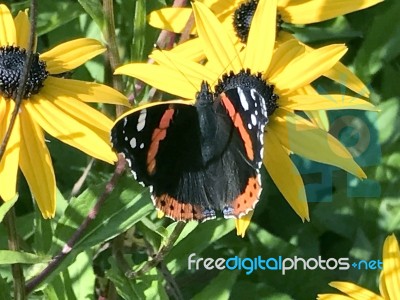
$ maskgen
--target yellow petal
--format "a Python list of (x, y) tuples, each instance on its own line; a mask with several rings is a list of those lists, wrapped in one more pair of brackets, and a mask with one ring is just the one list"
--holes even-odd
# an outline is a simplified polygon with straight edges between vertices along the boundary
[(48, 99), (54, 99), (53, 104), (57, 106), (61, 110), (68, 114), (79, 122), (88, 126), (93, 126), (97, 127), (100, 131), (109, 132), (111, 129), (113, 122), (103, 114), (97, 110), (86, 104), (76, 99), (62, 95), (60, 96), (56, 93), (49, 93), (52, 92), (50, 89), (45, 93), (41, 93)]
[(11, 13), (6, 5), (2, 4), (0, 4), (0, 46), (15, 45), (16, 45), (17, 41), (16, 32), (14, 21), (12, 16)]
[(56, 100), (47, 95), (44, 99), (36, 95), (26, 102), (25, 106), (32, 117), (44, 130), (54, 137), (82, 151), (95, 158), (100, 159), (109, 163), (113, 163), (117, 159), (115, 153), (112, 152), (111, 147), (108, 141), (108, 133), (101, 130), (93, 126), (88, 126), (87, 124), (79, 122), (80, 121), (59, 109), (52, 101)]
[(343, 45), (334, 44), (320, 48), (310, 52), (308, 52), (292, 61), (287, 67), (274, 77), (269, 79), (283, 94), (287, 94), (296, 89), (310, 83), (319, 77), (325, 72), (334, 66), (347, 50), (347, 48)]
[(40, 55), (40, 59), (44, 60), (46, 63), (47, 67), (46, 67), (50, 74), (57, 74), (69, 71), (78, 67), (83, 64), (87, 61), (96, 56), (106, 51), (105, 47), (98, 41), (94, 39), (82, 38), (63, 43)]
[(322, 129), (326, 131), (329, 131), (329, 120), (326, 111), (319, 110), (317, 111), (305, 111), (305, 113), (313, 124)]
[(345, 86), (360, 95), (364, 97), (369, 97), (370, 93), (368, 89), (358, 77), (353, 73), (344, 65), (342, 63), (338, 62), (329, 70), (323, 73), (323, 76), (327, 77)]
[[(319, 111), (305, 111), (305, 113), (311, 121), (314, 124), (318, 127), (326, 131), (329, 131), (330, 126), (329, 124), (329, 120), (327, 114), (327, 112), (322, 110), (317, 110)], [(308, 96), (315, 95), (319, 95), (314, 88), (310, 85), (307, 85), (303, 87), (296, 90), (293, 94), (304, 95), (310, 95)], [(285, 96), (284, 96), (280, 98), (280, 102), (285, 100)]]
[(284, 22), (295, 24), (308, 24), (322, 21), (337, 17), (348, 13), (367, 8), (383, 1), (384, 0), (328, 0), (314, 0), (310, 1), (299, 1), (299, 4), (295, 5), (288, 5), (285, 7), (280, 9), (280, 13)]
[(342, 282), (336, 281), (334, 282), (330, 282), (329, 285), (337, 289), (351, 297), (352, 299), (357, 300), (383, 300), (383, 298), (368, 290), (353, 283), (349, 282)]
[(305, 119), (288, 111), (285, 112), (283, 109), (277, 109), (274, 113), (273, 121), (267, 126), (276, 133), (282, 145), (295, 153), (308, 159), (336, 166), (345, 170), (361, 178), (367, 178), (363, 171), (353, 159), (349, 151), (333, 136), (317, 127)]
[(385, 299), (400, 299), (400, 252), (399, 245), (396, 238), (394, 234), (393, 234), (386, 238), (383, 248), (383, 271), (381, 272), (380, 285), (380, 290)]
[(268, 71), (265, 73), (267, 78), (276, 77), (291, 61), (305, 53), (305, 47), (299, 44), (299, 42), (293, 38), (279, 45), (274, 52), (272, 58)]
[(157, 210), (157, 218), (161, 219), (162, 218), (166, 215), (165, 214), (163, 211), (159, 210)]
[[(323, 76), (327, 77), (345, 86), (355, 92), (364, 97), (369, 97), (369, 90), (358, 77), (349, 70), (346, 66), (339, 62), (337, 62), (332, 68), (323, 73)], [(278, 38), (278, 43), (284, 43), (288, 41), (295, 41), (309, 52), (314, 50), (314, 49), (300, 42), (292, 35), (286, 32), (280, 31)]]
[(174, 53), (188, 60), (198, 62), (206, 58), (203, 49), (203, 44), (201, 39), (199, 38), (194, 38), (192, 39), (187, 41), (176, 46), (172, 49), (169, 52)]
[(235, 223), (237, 231), (237, 235), (242, 237), (243, 238), (248, 227), (250, 225), (252, 216), (253, 216), (254, 210), (250, 211), (250, 212), (238, 219), (235, 219)]
[[(5, 202), (10, 200), (16, 195), (16, 188), (18, 167), (20, 148), (20, 119), (18, 115), (5, 151), (0, 163), (0, 196)], [(0, 97), (0, 143), (2, 143), (10, 121), (11, 115), (14, 109), (14, 102)]]
[(56, 201), (55, 177), (50, 154), (45, 143), (43, 132), (41, 128), (33, 121), (23, 106), (20, 113), (21, 123), (21, 135), (20, 166), (26, 180), (33, 195), (44, 218), (53, 218), (55, 213)]
[(326, 95), (298, 95), (286, 97), (282, 97), (279, 101), (279, 106), (287, 109), (308, 111), (309, 110), (332, 110), (349, 109), (353, 109), (373, 111), (379, 111), (379, 109), (372, 104), (364, 100), (354, 97), (338, 94), (328, 94)]
[(204, 44), (203, 48), (207, 58), (211, 64), (215, 64), (217, 66), (221, 73), (227, 73), (232, 70), (237, 73), (242, 67), (239, 57), (233, 42), (230, 37), (226, 32), (225, 29), (212, 12), (203, 4), (199, 2), (193, 2), (193, 9), (195, 17), (198, 34)]
[(163, 66), (168, 67), (173, 70), (175, 69), (181, 73), (184, 74), (188, 81), (189, 81), (198, 89), (200, 89), (201, 82), (205, 81), (211, 84), (216, 80), (220, 74), (213, 72), (202, 65), (184, 58), (176, 54), (169, 51), (161, 51), (157, 50), (153, 51), (149, 57), (159, 64)]
[(124, 95), (112, 88), (105, 85), (100, 84), (96, 83), (77, 80), (59, 78), (51, 76), (49, 76), (44, 83), (44, 87), (40, 92), (53, 94), (55, 96), (62, 96), (62, 97), (78, 99), (85, 102), (105, 103), (112, 104), (129, 106), (129, 103), (127, 99)]
[(243, 3), (243, 0), (231, 0), (227, 1), (213, 0), (202, 0), (202, 3), (208, 7), (209, 7), (211, 11), (215, 14), (222, 24), (223, 23), (229, 23), (229, 27), (233, 29), (232, 22), (232, 17), (234, 13), (234, 12), (239, 6), (239, 5)]
[(193, 99), (200, 87), (200, 85), (196, 86), (183, 74), (178, 70), (174, 70), (164, 66), (141, 63), (134, 63), (132, 64), (128, 64), (121, 67), (117, 68), (114, 74), (122, 74), (134, 77), (141, 80), (150, 85), (158, 89), (177, 96), (188, 99)]
[[(151, 12), (148, 16), (148, 22), (151, 26), (162, 29), (177, 33), (182, 33), (186, 26), (193, 11), (189, 8), (168, 7), (170, 8), (165, 8)], [(191, 33), (193, 34), (194, 30), (192, 29)]]
[(129, 115), (137, 111), (154, 106), (161, 104), (159, 103), (166, 104), (177, 104), (190, 105), (194, 105), (194, 99), (193, 101), (181, 100), (170, 100), (168, 101), (163, 101), (147, 103), (142, 105), (140, 105), (128, 111), (127, 111), (117, 118), (114, 123), (115, 124), (128, 115)]
[(303, 181), (296, 167), (290, 159), (286, 151), (282, 147), (276, 135), (273, 130), (268, 129), (264, 136), (265, 141), (264, 144), (264, 163), (272, 179), (288, 203), (301, 218), (303, 220), (309, 220), (308, 205)]
[(244, 63), (244, 68), (250, 68), (252, 72), (265, 72), (270, 64), (276, 37), (276, 14), (277, 0), (260, 0), (253, 18), (250, 29), (248, 38)]
[(30, 35), (30, 24), (27, 12), (25, 11), (19, 11), (19, 12), (14, 21), (15, 21), (15, 26), (17, 34), (17, 45), (23, 48), (27, 49), (29, 41)]

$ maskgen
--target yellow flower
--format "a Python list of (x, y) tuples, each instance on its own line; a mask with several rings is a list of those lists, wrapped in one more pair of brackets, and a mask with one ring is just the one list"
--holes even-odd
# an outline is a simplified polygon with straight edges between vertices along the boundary
[[(349, 13), (364, 9), (372, 6), (384, 0), (355, 0), (351, 1), (335, 0), (307, 0), (303, 1), (281, 0), (277, 0), (277, 13), (280, 20), (286, 23), (302, 25), (320, 22), (340, 16)], [(192, 9), (179, 7), (171, 7), (155, 11), (149, 14), (148, 18), (149, 24), (157, 28), (164, 29), (177, 33), (183, 32), (192, 13)], [(228, 0), (224, 1), (214, 0), (196, 0), (208, 6), (221, 22), (231, 27), (234, 13), (240, 5), (247, 3), (257, 5), (258, 1), (240, 0)], [(270, 9), (271, 7), (265, 8)]]
[(380, 285), (379, 283), (380, 296), (369, 290), (350, 282), (331, 282), (330, 285), (347, 295), (333, 294), (322, 294), (318, 295), (318, 300), (387, 300), (395, 300), (400, 299), (400, 251), (398, 242), (394, 234), (393, 234), (386, 238), (383, 248), (383, 269), (380, 275)]
[[(324, 21), (342, 15), (367, 8), (383, 1), (384, 0), (356, 0), (352, 1), (334, 0), (318, 0), (300, 1), (278, 0), (276, 6), (269, 6), (264, 9), (269, 9), (276, 7), (278, 18), (281, 22), (301, 25)], [(225, 27), (228, 32), (234, 36), (239, 35), (235, 42), (244, 41), (247, 39), (251, 17), (257, 5), (258, 1), (254, 0), (228, 0), (224, 1), (212, 0), (197, 0), (211, 9)], [(164, 29), (177, 33), (181, 33), (185, 31), (189, 19), (192, 14), (192, 8), (187, 8), (171, 7), (158, 10), (150, 13), (148, 18), (149, 24), (157, 28)], [(344, 85), (353, 91), (365, 97), (369, 97), (369, 92), (366, 86), (349, 70), (344, 65), (339, 62), (323, 75)], [(203, 57), (203, 50), (201, 42), (197, 37), (178, 46), (173, 50), (178, 54), (199, 62)], [(277, 43), (279, 44), (295, 37), (280, 29), (277, 33)], [(195, 33), (196, 29), (194, 26), (190, 33)], [(243, 16), (238, 22), (238, 16)], [(234, 19), (236, 23), (234, 26)]]
[[(203, 80), (212, 85), (232, 70), (235, 75), (248, 68), (253, 76), (260, 73), (264, 82), (275, 86), (274, 93), (279, 96), (278, 108), (268, 115), (269, 120), (264, 135), (264, 164), (275, 183), (286, 199), (302, 220), (309, 219), (307, 201), (303, 182), (299, 172), (289, 157), (290, 151), (312, 160), (337, 166), (361, 178), (365, 178), (365, 174), (355, 162), (351, 155), (339, 141), (304, 118), (293, 112), (295, 110), (307, 111), (341, 109), (356, 109), (375, 110), (374, 106), (364, 100), (343, 95), (305, 95), (303, 89), (338, 62), (347, 50), (344, 45), (332, 45), (310, 51), (289, 51), (295, 41), (287, 41), (274, 50), (276, 23), (276, 11), (265, 9), (276, 5), (276, 0), (261, 0), (255, 13), (249, 35), (247, 45), (240, 53), (222, 24), (204, 4), (195, 1), (193, 8), (199, 37), (208, 61), (205, 66), (181, 57), (170, 51), (154, 51), (151, 56), (157, 64), (132, 63), (118, 68), (115, 74), (124, 74), (135, 77), (159, 89), (187, 100), (192, 104)], [(243, 217), (244, 224), (237, 224), (238, 234), (242, 236), (250, 220)]]
[[(16, 193), (17, 170), (19, 166), (26, 180), (44, 218), (53, 217), (55, 212), (56, 188), (55, 177), (50, 154), (47, 148), (43, 130), (52, 136), (94, 157), (110, 163), (116, 160), (116, 156), (112, 151), (109, 144), (109, 131), (112, 126), (111, 120), (85, 103), (95, 102), (119, 104), (128, 104), (127, 100), (123, 95), (109, 87), (100, 84), (69, 79), (53, 76), (67, 72), (81, 65), (106, 50), (97, 40), (87, 39), (77, 39), (60, 45), (42, 54), (34, 53), (25, 94), (5, 152), (0, 163), (0, 197), (5, 201), (11, 200)], [(21, 11), (14, 20), (9, 10), (5, 5), (0, 5), (0, 141), (2, 141), (7, 130), (15, 105), (14, 99), (26, 54), (24, 49), (27, 47), (30, 27), (27, 13)]]

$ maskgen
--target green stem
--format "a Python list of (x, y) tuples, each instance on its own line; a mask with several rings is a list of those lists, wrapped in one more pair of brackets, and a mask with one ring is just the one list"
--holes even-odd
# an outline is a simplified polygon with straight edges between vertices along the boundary
[[(103, 0), (103, 7), (105, 19), (105, 27), (103, 31), (107, 46), (107, 55), (110, 65), (112, 75), (114, 73), (115, 69), (121, 65), (121, 61), (118, 49), (117, 39), (116, 41), (114, 14), (113, 0)], [(121, 76), (114, 76), (110, 75), (112, 76), (112, 86), (119, 91), (123, 93), (123, 82)], [(124, 110), (124, 106), (117, 106), (116, 109), (117, 115), (122, 114)]]
[[(15, 210), (13, 206), (5, 216), (4, 221), (5, 226), (7, 230), (8, 238), (8, 244), (9, 250), (15, 251), (19, 251), (19, 247), (18, 236), (16, 228), (16, 221)], [(25, 280), (21, 264), (12, 264), (11, 266), (14, 283), (14, 299), (20, 300), (22, 299), (26, 299), (25, 286)]]
[(131, 271), (126, 273), (127, 278), (131, 279), (132, 278), (137, 278), (145, 274), (158, 265), (170, 251), (183, 230), (186, 224), (186, 223), (182, 222), (178, 222), (176, 226), (163, 247), (159, 250), (159, 252), (154, 255), (153, 259), (147, 262), (137, 271)]
[(125, 160), (122, 155), (119, 154), (114, 173), (111, 178), (106, 185), (104, 190), (97, 200), (94, 206), (89, 213), (64, 246), (63, 248), (43, 270), (35, 277), (28, 281), (25, 287), (27, 293), (30, 293), (36, 288), (51, 274), (56, 270), (61, 263), (68, 255), (76, 244), (80, 239), (90, 224), (96, 217), (101, 207), (114, 189), (119, 179), (122, 175), (125, 169)]

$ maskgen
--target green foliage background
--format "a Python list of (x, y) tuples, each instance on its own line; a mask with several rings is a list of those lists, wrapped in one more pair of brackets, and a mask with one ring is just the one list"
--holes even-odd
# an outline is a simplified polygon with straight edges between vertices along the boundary
[[(95, 220), (66, 259), (30, 297), (34, 299), (94, 299), (101, 295), (111, 299), (165, 299), (169, 298), (220, 299), (241, 299), (255, 294), (262, 299), (314, 299), (318, 293), (334, 292), (327, 284), (333, 280), (349, 280), (377, 292), (379, 270), (362, 271), (353, 269), (347, 271), (305, 270), (290, 271), (284, 276), (278, 271), (256, 271), (247, 276), (244, 271), (188, 270), (187, 257), (194, 252), (199, 257), (226, 258), (236, 255), (251, 257), (318, 257), (349, 257), (353, 259), (380, 259), (383, 242), (387, 235), (395, 232), (399, 238), (400, 220), (400, 112), (400, 21), (400, 1), (388, 0), (374, 7), (311, 26), (291, 28), (301, 40), (315, 46), (336, 42), (346, 43), (350, 49), (344, 60), (369, 87), (372, 93), (370, 100), (382, 110), (379, 114), (344, 112), (328, 114), (331, 120), (350, 115), (366, 124), (370, 138), (368, 154), (357, 158), (371, 181), (363, 184), (350, 178), (353, 187), (349, 188), (346, 172), (294, 158), (303, 171), (306, 184), (319, 183), (320, 177), (314, 171), (319, 168), (331, 175), (333, 184), (319, 194), (324, 201), (309, 203), (311, 222), (303, 224), (288, 205), (265, 172), (264, 191), (245, 239), (236, 236), (233, 221), (219, 219), (201, 224), (189, 223), (176, 243), (160, 265), (134, 280), (123, 276), (127, 270), (138, 270), (168, 239), (176, 224), (167, 219), (157, 219), (148, 191), (138, 186), (128, 174), (120, 181)], [(34, 206), (28, 189), (21, 175), (19, 198), (15, 205), (17, 213), (17, 226), (23, 252), (8, 252), (6, 232), (1, 224), (0, 233), (0, 299), (11, 299), (12, 283), (10, 263), (23, 262), (26, 279), (30, 279), (37, 274), (62, 247), (88, 213), (113, 171), (113, 167), (96, 161), (81, 192), (71, 198), (71, 190), (90, 160), (83, 154), (48, 137), (59, 190), (56, 217), (52, 220), (44, 220)], [(104, 22), (100, 0), (40, 0), (38, 10), (38, 51), (42, 52), (62, 42), (81, 37), (91, 37), (104, 41), (102, 29)], [(155, 0), (116, 0), (114, 4), (116, 34), (120, 55), (124, 63), (134, 61), (145, 61), (157, 38), (159, 31), (146, 25), (146, 15), (152, 10), (171, 5), (171, 1)], [(111, 83), (110, 71), (105, 57), (98, 57), (72, 74), (72, 78)], [(349, 147), (353, 147), (363, 136), (350, 126), (339, 133), (339, 138)], [(29, 1), (5, 1), (15, 15), (18, 10), (29, 7)], [(358, 190), (370, 187), (369, 195), (374, 197), (352, 197), (350, 190)], [(340, 87), (321, 81), (318, 87), (343, 92)], [(101, 107), (110, 117), (114, 117), (114, 107)], [(131, 79), (125, 82), (128, 93), (133, 83)], [(0, 206), (0, 217), (4, 216), (7, 207)], [(140, 97), (147, 98), (146, 90)]]

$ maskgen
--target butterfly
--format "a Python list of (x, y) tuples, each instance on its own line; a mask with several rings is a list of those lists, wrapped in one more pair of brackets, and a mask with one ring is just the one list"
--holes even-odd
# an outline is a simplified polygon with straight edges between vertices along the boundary
[(236, 74), (226, 74), (220, 79), (213, 92), (207, 83), (203, 82), (193, 105), (183, 101), (168, 101), (149, 104), (126, 113), (116, 120), (111, 132), (111, 143), (116, 151), (123, 154), (136, 180), (145, 186), (149, 186), (155, 207), (174, 220), (184, 221), (193, 220), (203, 221), (216, 218), (216, 211), (222, 211), (225, 218), (239, 218), (253, 210), (260, 197), (261, 189), (260, 169), (262, 165), (263, 153), (263, 136), (265, 127), (268, 121), (268, 113), (267, 100), (276, 97), (273, 93), (273, 87), (265, 83), (259, 75), (253, 75), (247, 70), (243, 70)]

